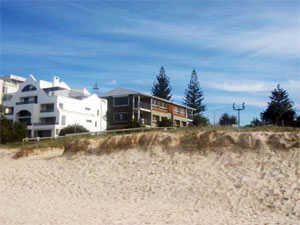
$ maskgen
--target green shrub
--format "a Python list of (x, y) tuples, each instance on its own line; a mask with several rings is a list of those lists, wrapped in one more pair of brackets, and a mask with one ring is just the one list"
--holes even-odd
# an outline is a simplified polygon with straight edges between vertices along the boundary
[(27, 126), (23, 123), (16, 122), (14, 123), (13, 124), (13, 132), (12, 139), (13, 137), (13, 142), (18, 142), (23, 141), (21, 140), (27, 136)]
[(200, 114), (196, 115), (195, 115), (192, 123), (193, 123), (194, 126), (208, 126), (209, 124), (209, 119), (205, 117), (202, 115), (198, 115)]
[(72, 125), (70, 125), (64, 128), (60, 131), (59, 136), (65, 136), (66, 134), (79, 133), (89, 132), (89, 130), (88, 130), (84, 127), (80, 125), (76, 124)]
[(15, 142), (22, 141), (22, 139), (26, 137), (27, 131), (27, 127), (25, 124), (17, 122), (13, 122), (4, 117), (1, 117), (0, 120), (0, 128), (1, 126), (0, 133), (0, 142), (1, 144), (5, 144), (11, 142)]
[(224, 126), (224, 125), (226, 126), (230, 125), (230, 126), (234, 124), (237, 124), (237, 118), (235, 116), (231, 116), (227, 113), (225, 113), (220, 117), (219, 124)]
[(158, 127), (172, 127), (174, 125), (172, 120), (170, 119), (168, 119), (164, 117), (161, 119), (162, 120), (157, 123)]
[(125, 127), (126, 128), (137, 128), (141, 127), (141, 124), (139, 122), (135, 121), (131, 121), (127, 123)]

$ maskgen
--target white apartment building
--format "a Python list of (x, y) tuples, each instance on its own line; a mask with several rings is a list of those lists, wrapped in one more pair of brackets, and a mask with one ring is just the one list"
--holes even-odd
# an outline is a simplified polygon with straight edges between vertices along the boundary
[(60, 82), (59, 77), (55, 76), (52, 82), (41, 80), (36, 80), (33, 75), (29, 75), (25, 82), (20, 84), (17, 92), (9, 94), (5, 94), (3, 97), (3, 104), (5, 107), (5, 117), (14, 121), (22, 122), (27, 124), (29, 137), (53, 137), (58, 136), (61, 129), (69, 125), (78, 124), (93, 132), (106, 130), (107, 124), (106, 120), (107, 106), (107, 100), (99, 98), (96, 94), (91, 94), (85, 89), (71, 89), (68, 85), (63, 82)]
[(25, 78), (20, 76), (14, 75), (6, 75), (4, 76), (0, 76), (0, 104), (2, 104), (2, 98), (4, 94), (13, 93), (17, 91), (19, 87), (19, 84), (24, 82), (27, 79)]

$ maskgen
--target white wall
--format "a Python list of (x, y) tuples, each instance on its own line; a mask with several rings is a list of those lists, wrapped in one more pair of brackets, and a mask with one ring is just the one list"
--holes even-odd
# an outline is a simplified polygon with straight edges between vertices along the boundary
[[(32, 135), (34, 130), (52, 130), (52, 136), (55, 136), (63, 128), (69, 125), (78, 124), (83, 126), (92, 132), (106, 130), (107, 125), (106, 120), (107, 104), (107, 100), (101, 99), (95, 94), (80, 100), (74, 98), (58, 96), (48, 96), (42, 88), (48, 87), (52, 83), (44, 81), (37, 81), (31, 74), (24, 83), (20, 84), (19, 89), (10, 101), (3, 102), (3, 105), (7, 107), (14, 107), (14, 115), (7, 115), (6, 117), (15, 121), (19, 121), (17, 115), (21, 110), (28, 110), (31, 114), (31, 123), (37, 123), (41, 122), (41, 117), (56, 117), (56, 121), (60, 124), (52, 125), (40, 125), (28, 126), (28, 129), (32, 130)], [(38, 96), (38, 104), (25, 104), (17, 105), (21, 98), (32, 96)], [(54, 103), (54, 112), (45, 112), (41, 113), (41, 104), (50, 104)], [(37, 90), (25, 92), (22, 92), (22, 89), (29, 84), (36, 86)], [(66, 121), (65, 125), (62, 125), (62, 116), (66, 116)], [(59, 108), (61, 102), (63, 105), (63, 109)], [(97, 110), (99, 110), (99, 115), (97, 115)], [(86, 110), (86, 108), (90, 108), (90, 110)], [(95, 126), (95, 122), (97, 122), (97, 126)], [(64, 87), (66, 84), (62, 83)], [(88, 122), (89, 119), (92, 122)]]

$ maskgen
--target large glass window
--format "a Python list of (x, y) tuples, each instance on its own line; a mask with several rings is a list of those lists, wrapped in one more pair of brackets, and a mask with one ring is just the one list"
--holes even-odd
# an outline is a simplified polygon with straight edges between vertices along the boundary
[(29, 85), (25, 86), (22, 90), (22, 92), (34, 91), (37, 90), (35, 86), (31, 85)]
[(165, 102), (161, 102), (161, 108), (167, 109), (166, 108), (166, 103)]
[(128, 113), (126, 112), (122, 112), (124, 113), (115, 113), (114, 116), (114, 122), (127, 122), (129, 117)]
[(129, 104), (129, 100), (128, 96), (124, 97), (117, 97), (113, 98), (114, 104), (114, 106), (128, 106)]
[(156, 99), (152, 99), (152, 105), (156, 107), (158, 106), (158, 101)]

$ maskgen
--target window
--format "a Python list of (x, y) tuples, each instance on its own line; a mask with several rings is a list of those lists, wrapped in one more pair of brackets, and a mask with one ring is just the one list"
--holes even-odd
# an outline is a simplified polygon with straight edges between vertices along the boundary
[(88, 108), (85, 108), (85, 110), (90, 111), (92, 109)]
[(158, 122), (159, 120), (159, 116), (155, 115), (153, 115), (153, 122)]
[(166, 103), (165, 102), (161, 102), (161, 108), (167, 109), (166, 108)]
[(158, 105), (158, 101), (156, 99), (152, 99), (152, 105), (157, 107)]
[(128, 106), (129, 104), (129, 100), (128, 96), (124, 97), (117, 97), (113, 98), (113, 105), (116, 106)]
[(5, 108), (5, 113), (4, 111), (5, 115), (13, 115), (14, 111), (14, 108), (12, 107), (9, 107)]
[(179, 112), (178, 107), (179, 106), (174, 106), (174, 110), (175, 112)]
[(41, 108), (40, 112), (42, 113), (49, 112), (54, 112), (54, 104), (41, 104)]
[(34, 91), (37, 90), (35, 86), (31, 85), (29, 85), (25, 86), (22, 90), (22, 92)]
[(95, 122), (95, 127), (97, 127), (97, 122)]
[(114, 116), (114, 122), (128, 122), (128, 119), (129, 117), (127, 112), (124, 112), (120, 113), (115, 113)]
[(185, 108), (181, 108), (181, 112), (182, 114), (186, 114), (186, 112)]
[(63, 103), (59, 103), (59, 108), (62, 109), (63, 109)]
[(62, 118), (61, 124), (64, 125), (66, 125), (66, 116), (63, 115)]
[(91, 123), (93, 121), (91, 120), (86, 120), (86, 122)]
[(97, 110), (97, 116), (99, 116), (99, 110)]

